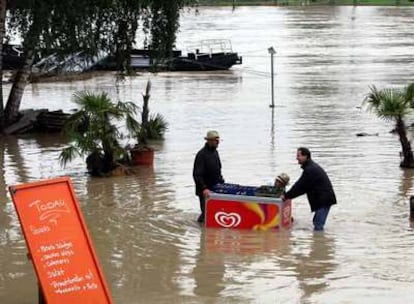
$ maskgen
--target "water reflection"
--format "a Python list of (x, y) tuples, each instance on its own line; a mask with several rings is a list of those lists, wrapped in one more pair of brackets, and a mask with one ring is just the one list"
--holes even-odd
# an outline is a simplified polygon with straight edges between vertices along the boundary
[[(193, 272), (196, 284), (194, 290), (195, 294), (203, 297), (212, 296), (216, 298), (226, 296), (238, 301), (261, 303), (262, 299), (271, 299), (274, 295), (281, 301), (296, 302), (294, 294), (284, 292), (296, 285), (290, 278), (295, 277), (302, 294), (297, 298), (300, 303), (318, 303), (313, 301), (314, 296), (322, 294), (329, 285), (331, 275), (335, 272), (338, 265), (334, 260), (335, 256), (335, 237), (322, 233), (315, 233), (312, 237), (296, 235), (293, 242), (291, 232), (275, 232), (269, 231), (260, 233), (249, 231), (238, 231), (222, 229), (204, 229), (200, 237), (200, 250), (197, 255), (196, 264)], [(226, 290), (227, 282), (230, 276), (241, 287)], [(256, 285), (255, 280), (269, 283), (262, 285)], [(272, 257), (273, 262), (269, 263), (268, 257)]]
[(6, 168), (5, 157), (6, 151), (5, 146), (4, 137), (0, 137), (0, 200), (1, 200), (5, 199), (7, 194), (6, 187), (5, 174)]
[(193, 291), (195, 295), (203, 297), (219, 298), (221, 293), (225, 288), (224, 276), (226, 268), (225, 267), (222, 253), (227, 252), (225, 250), (222, 252), (216, 247), (223, 243), (223, 236), (217, 236), (218, 229), (202, 229), (200, 236), (200, 248), (197, 254), (196, 259), (195, 266), (193, 270), (193, 274), (195, 282), (195, 286)]
[(204, 241), (203, 245), (207, 254), (218, 254), (231, 255), (239, 257), (253, 257), (257, 255), (269, 254), (277, 252), (278, 256), (282, 256), (287, 253), (289, 246), (289, 233), (284, 231), (280, 232), (269, 231), (258, 233), (255, 231), (245, 231), (222, 229), (204, 229), (202, 232), (202, 237)]
[[(88, 178), (86, 185), (87, 192), (82, 194), (83, 208), (88, 222), (94, 222), (94, 225), (89, 227), (111, 286), (114, 288), (114, 300), (125, 303), (136, 303), (138, 296), (140, 301), (148, 303), (162, 301), (167, 301), (170, 291), (178, 289), (175, 275), (178, 271), (180, 263), (179, 248), (179, 236), (184, 232), (182, 227), (176, 224), (172, 215), (172, 210), (167, 207), (167, 203), (173, 196), (168, 183), (164, 183), (156, 174), (153, 167), (143, 167), (138, 169), (135, 176), (112, 178), (110, 184), (106, 179)], [(137, 295), (137, 290), (146, 290), (145, 295)], [(158, 292), (161, 288), (163, 293)]]
[(399, 187), (399, 191), (403, 199), (407, 199), (410, 195), (413, 195), (413, 190), (412, 192), (414, 180), (414, 170), (412, 169), (405, 169), (407, 170), (402, 170), (402, 179)]
[(299, 288), (302, 290), (301, 303), (313, 303), (312, 298), (313, 295), (320, 294), (329, 286), (329, 275), (333, 273), (338, 265), (333, 261), (335, 254), (335, 245), (334, 238), (323, 233), (315, 233), (313, 237), (303, 241), (303, 243), (297, 245), (301, 246), (300, 252), (294, 252), (293, 254), (294, 260), (293, 261), (294, 271), (299, 282)]
[(25, 167), (21, 144), (18, 143), (21, 142), (21, 139), (14, 137), (6, 137), (4, 141), (4, 147), (3, 149), (4, 153), (8, 155), (11, 162), (14, 166), (13, 174), (14, 174), (19, 178), (19, 182), (27, 182), (30, 176), (29, 169), (26, 165)]
[[(12, 136), (8, 136), (2, 137), (0, 142), (1, 156), (3, 164), (2, 169), (2, 176), (3, 180), (0, 180), (0, 185), (10, 185), (28, 182), (35, 179), (43, 179), (51, 177), (57, 177), (65, 174), (62, 167), (60, 167), (58, 158), (62, 147), (68, 142), (65, 138), (59, 134), (45, 134), (39, 135)], [(1, 193), (1, 198), (7, 199), (6, 193)], [(74, 164), (76, 165), (84, 161), (78, 160)], [(78, 175), (84, 173), (76, 169)]]
[[(197, 255), (196, 264), (193, 272), (195, 280), (194, 294), (205, 297), (212, 295), (215, 299), (224, 297), (231, 303), (264, 303), (270, 299), (276, 298), (284, 303), (286, 299), (292, 300), (292, 295), (286, 294), (281, 294), (281, 291), (293, 286), (291, 277), (293, 268), (290, 255), (291, 249), (291, 232), (280, 232), (268, 231), (259, 233), (252, 231), (243, 231), (220, 229), (205, 229), (201, 232), (200, 241), (200, 250)], [(228, 286), (231, 281), (233, 286)]]
[[(15, 215), (13, 206), (9, 199), (8, 188), (8, 180), (25, 181), (29, 180), (29, 170), (24, 164), (21, 142), (18, 138), (10, 137), (1, 137), (0, 140), (0, 248), (6, 248), (9, 250), (0, 250), (0, 299), (2, 299), (1, 295), (5, 293), (16, 294), (17, 303), (33, 303), (31, 299), (35, 299), (37, 295), (37, 287), (34, 272), (31, 263), (27, 258), (27, 251), (20, 227)], [(24, 290), (20, 290), (22, 285), (25, 286)]]

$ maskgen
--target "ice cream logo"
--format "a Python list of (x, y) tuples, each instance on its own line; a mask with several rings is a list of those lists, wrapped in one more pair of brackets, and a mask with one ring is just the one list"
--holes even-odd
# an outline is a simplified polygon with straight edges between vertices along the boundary
[(241, 218), (239, 214), (235, 213), (217, 212), (215, 215), (215, 221), (221, 226), (225, 228), (236, 227), (240, 224), (241, 220)]
[(247, 203), (243, 203), (244, 207), (245, 208), (252, 211), (258, 215), (260, 219), (260, 223), (256, 224), (253, 228), (253, 230), (257, 230), (264, 231), (270, 229), (278, 228), (280, 223), (280, 219), (279, 208), (277, 205), (269, 204)]

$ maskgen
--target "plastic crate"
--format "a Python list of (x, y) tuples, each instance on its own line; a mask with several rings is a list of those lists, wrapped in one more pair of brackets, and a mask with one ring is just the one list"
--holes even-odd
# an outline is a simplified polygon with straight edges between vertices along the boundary
[(221, 184), (218, 184), (214, 186), (213, 186), (211, 190), (216, 193), (225, 194), (238, 195), (251, 196), (255, 196), (256, 191), (259, 187), (249, 186), (245, 186), (237, 184), (225, 183)]

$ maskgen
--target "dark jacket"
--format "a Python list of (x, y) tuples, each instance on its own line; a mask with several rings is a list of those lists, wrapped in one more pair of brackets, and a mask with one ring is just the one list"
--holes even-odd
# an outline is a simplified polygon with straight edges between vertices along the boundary
[(195, 182), (196, 188), (196, 195), (201, 195), (204, 189), (211, 189), (211, 187), (219, 183), (224, 183), (224, 181), (221, 172), (221, 163), (219, 155), (215, 148), (211, 148), (206, 144), (197, 154), (195, 158), (193, 172), (193, 177)]
[(315, 211), (323, 207), (327, 207), (336, 204), (336, 197), (331, 183), (327, 174), (318, 164), (311, 160), (309, 160), (304, 164), (302, 165), (303, 173), (299, 179), (285, 195), (286, 198), (292, 199), (306, 193), (308, 198), (309, 203), (312, 211)]

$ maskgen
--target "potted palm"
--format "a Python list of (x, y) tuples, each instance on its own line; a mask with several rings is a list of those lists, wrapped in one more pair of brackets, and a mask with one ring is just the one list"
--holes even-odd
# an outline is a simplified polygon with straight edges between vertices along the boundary
[(64, 131), (71, 141), (69, 146), (62, 150), (60, 157), (60, 161), (63, 166), (68, 162), (72, 161), (76, 156), (87, 156), (86, 161), (88, 172), (94, 176), (109, 176), (116, 169), (129, 163), (129, 154), (127, 149), (121, 145), (121, 140), (127, 135), (120, 132), (116, 124), (122, 121), (126, 126), (126, 132), (130, 134), (134, 134), (140, 130), (140, 124), (134, 118), (137, 112), (138, 107), (132, 102), (121, 102), (113, 103), (110, 99), (107, 93), (94, 94), (89, 92), (80, 92), (74, 94), (74, 102), (78, 105), (79, 109), (69, 118), (64, 127)]
[(135, 165), (152, 165), (154, 160), (154, 150), (149, 144), (149, 140), (159, 140), (164, 138), (164, 134), (168, 127), (168, 125), (164, 118), (161, 114), (150, 115), (149, 112), (149, 105), (148, 107), (150, 96), (151, 84), (148, 80), (145, 91), (143, 94), (143, 104), (141, 114), (141, 123), (139, 128), (135, 134), (137, 140), (137, 144), (130, 150), (132, 162)]
[(399, 167), (406, 168), (414, 168), (414, 156), (411, 145), (407, 135), (405, 119), (409, 113), (410, 115), (414, 106), (414, 82), (401, 90), (387, 88), (379, 90), (374, 86), (370, 87), (370, 93), (366, 96), (364, 101), (367, 105), (369, 110), (373, 111), (379, 118), (387, 121), (391, 121), (395, 123), (395, 130), (398, 135), (402, 150), (401, 156), (403, 156)]

